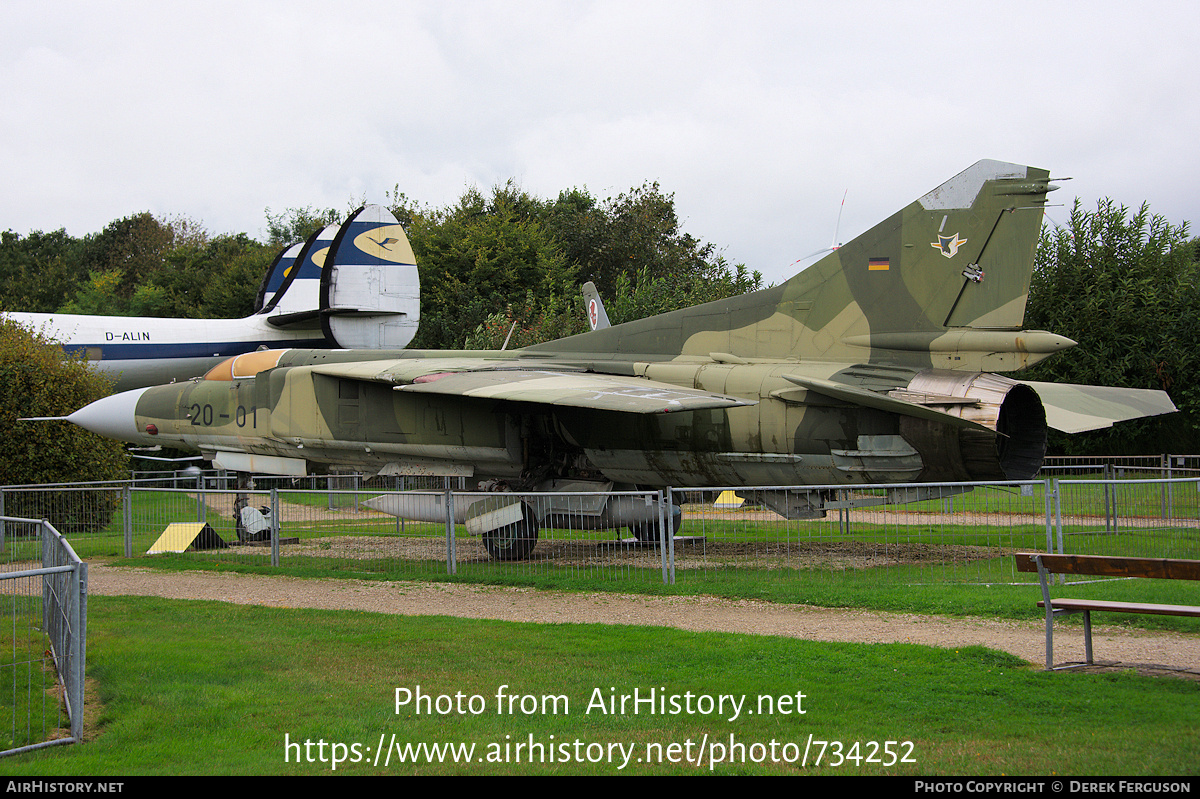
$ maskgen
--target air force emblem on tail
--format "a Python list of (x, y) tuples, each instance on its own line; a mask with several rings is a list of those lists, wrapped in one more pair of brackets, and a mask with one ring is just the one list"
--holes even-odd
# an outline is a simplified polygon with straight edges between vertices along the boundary
[(960, 239), (957, 232), (950, 236), (938, 235), (938, 241), (930, 244), (931, 247), (940, 249), (942, 255), (947, 258), (953, 258), (958, 252), (960, 246), (967, 243), (968, 239)]

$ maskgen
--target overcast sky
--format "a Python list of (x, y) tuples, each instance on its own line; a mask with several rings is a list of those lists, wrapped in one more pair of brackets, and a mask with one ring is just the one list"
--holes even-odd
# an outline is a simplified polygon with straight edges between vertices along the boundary
[(791, 274), (795, 260), (831, 242), (843, 194), (846, 198), (839, 239), (848, 240), (982, 157), (1040, 166), (1073, 179), (1052, 197), (1051, 218), (1063, 222), (1076, 195), (1091, 209), (1102, 196), (1134, 207), (1144, 201), (1173, 223), (1200, 219), (1200, 69), (1197, 58), (1200, 7), (1193, 2), (692, 2), (467, 1), (171, 3), (157, 2), (8, 3), (0, 31), (0, 230), (66, 230), (79, 237), (138, 211), (193, 218), (212, 232), (265, 233), (265, 209), (348, 207), (357, 200), (383, 202), (393, 188), (434, 207), (452, 202), (469, 186), (488, 187), (511, 178), (539, 197), (582, 186), (601, 199), (653, 180), (673, 194), (685, 229), (776, 283)]

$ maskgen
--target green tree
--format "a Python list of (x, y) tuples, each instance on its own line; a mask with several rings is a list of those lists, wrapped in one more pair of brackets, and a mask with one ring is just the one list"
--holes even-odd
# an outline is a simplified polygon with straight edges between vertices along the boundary
[(610, 300), (604, 300), (612, 324), (618, 324), (678, 309), (739, 295), (761, 287), (761, 274), (749, 273), (744, 265), (730, 266), (719, 256), (714, 262), (700, 264), (685, 272), (655, 276), (646, 268), (619, 274)]
[(336, 224), (342, 221), (344, 214), (334, 209), (314, 209), (306, 207), (303, 208), (290, 208), (279, 214), (273, 214), (268, 207), (265, 212), (268, 223), (268, 246), (275, 251), (293, 244), (305, 241), (314, 233), (332, 224)]
[(118, 272), (122, 279), (117, 289), (117, 296), (124, 299), (131, 297), (138, 287), (154, 280), (161, 271), (166, 253), (176, 244), (177, 231), (170, 223), (156, 218), (148, 212), (142, 212), (110, 223), (103, 231), (85, 238), (80, 266), (89, 273)]
[[(460, 348), (469, 337), (476, 346), (499, 347), (517, 322), (510, 346), (522, 346), (584, 330), (580, 284), (593, 279), (605, 297), (615, 323), (741, 293), (759, 286), (761, 278), (740, 266), (730, 267), (712, 246), (680, 230), (673, 197), (651, 182), (601, 202), (584, 189), (563, 190), (553, 202), (534, 197), (510, 181), (486, 193), (472, 187), (454, 205), (438, 209), (418, 205), (397, 191), (391, 194), (392, 211), (406, 228), (421, 270), (422, 320), (413, 347)], [(252, 313), (258, 286), (277, 251), (342, 218), (337, 210), (301, 208), (274, 214), (267, 208), (269, 244), (260, 244), (243, 234), (211, 237), (198, 225), (184, 218), (161, 219), (144, 212), (109, 223), (101, 232), (77, 241), (61, 231), (53, 234), (0, 234), (0, 303), (10, 309), (112, 315), (208, 318), (240, 317)]]
[[(17, 421), (25, 417), (66, 415), (110, 393), (110, 382), (88, 369), (83, 361), (66, 356), (61, 347), (30, 330), (7, 319), (0, 319), (0, 424), (6, 432), (0, 439), (0, 485), (34, 484), (124, 479), (128, 475), (127, 458), (122, 445), (63, 421)], [(115, 506), (115, 494), (83, 491), (57, 500), (52, 511), (38, 504), (46, 495), (18, 494), (5, 503), (7, 514), (37, 518), (49, 518), (62, 533), (105, 526)]]
[(87, 281), (82, 283), (74, 294), (59, 309), (61, 313), (99, 315), (130, 315), (129, 298), (120, 296), (123, 292), (124, 276), (118, 267), (109, 269), (89, 272)]
[[(163, 304), (153, 315), (175, 317), (210, 318), (237, 318), (252, 314), (258, 288), (276, 252), (275, 248), (250, 239), (246, 234), (217, 236), (199, 243), (181, 243), (166, 253), (163, 268), (153, 286), (162, 294)], [(139, 311), (139, 315), (150, 315)]]
[(1195, 244), (1187, 239), (1187, 222), (1175, 227), (1143, 204), (1135, 213), (1105, 198), (1094, 211), (1084, 211), (1077, 199), (1068, 226), (1044, 230), (1037, 252), (1025, 324), (1073, 338), (1079, 346), (1017, 375), (1028, 379), (1166, 390), (1182, 413), (1118, 425), (1109, 430), (1070, 437), (1054, 436), (1050, 447), (1065, 453), (1117, 454), (1195, 451), (1200, 442), (1195, 425), (1200, 419), (1200, 273)]
[(182, 218), (169, 221), (158, 220), (145, 213), (111, 223), (101, 234), (87, 238), (73, 268), (87, 270), (87, 277), (58, 309), (64, 313), (181, 318), (231, 318), (249, 315), (253, 310), (257, 290), (276, 249), (251, 239), (245, 234), (211, 237), (196, 224)]
[(468, 336), (464, 345), (466, 349), (513, 349), (584, 332), (588, 329), (581, 299), (557, 293), (547, 298), (536, 298), (530, 291), (521, 302), (508, 305), (504, 310), (491, 314)]
[(212, 268), (206, 270), (210, 277), (203, 289), (200, 316), (207, 318), (239, 318), (253, 314), (258, 289), (279, 249), (253, 240), (244, 234), (215, 238), (206, 251), (204, 257), (212, 263)]
[(580, 280), (592, 280), (603, 295), (617, 292), (618, 277), (645, 270), (648, 278), (670, 280), (680, 276), (703, 273), (713, 268), (718, 260), (715, 245), (700, 240), (681, 230), (672, 194), (664, 193), (657, 182), (649, 182), (600, 203), (584, 190), (576, 189), (560, 193), (558, 200), (546, 210), (547, 222), (569, 261), (577, 265)]
[(580, 287), (585, 280), (595, 280), (615, 323), (746, 292), (761, 285), (761, 276), (727, 264), (714, 247), (680, 231), (673, 198), (651, 183), (600, 203), (584, 189), (565, 190), (551, 203), (522, 192), (510, 181), (486, 195), (476, 189), (467, 190), (454, 207), (438, 210), (417, 207), (401, 194), (395, 194), (395, 215), (406, 225), (422, 275), (422, 322), (414, 346), (435, 348), (462, 347), (465, 335), (470, 348), (499, 348), (512, 329), (508, 347), (524, 346), (585, 330)]
[(88, 276), (86, 281), (80, 281), (79, 289), (57, 310), (66, 313), (105, 315), (166, 315), (167, 294), (160, 290), (168, 254), (176, 246), (201, 246), (206, 234), (187, 219), (170, 222), (156, 218), (148, 212), (142, 212), (110, 223), (102, 232), (84, 238), (77, 267), (79, 274)]
[(440, 210), (422, 209), (407, 205), (394, 209), (398, 219), (408, 219), (408, 234), (420, 270), (422, 313), (420, 328), (412, 346), (428, 348), (455, 348), (463, 346), (464, 339), (496, 311), (528, 300), (534, 304), (574, 291), (574, 271), (563, 256), (548, 228), (539, 218), (543, 203), (517, 188), (511, 181), (495, 188), (486, 196), (476, 189), (469, 189), (454, 206)]
[(76, 290), (85, 272), (80, 269), (83, 242), (68, 235), (63, 228), (50, 233), (35, 231), (23, 236), (10, 230), (0, 233), (0, 309), (30, 312), (53, 312), (58, 310)]

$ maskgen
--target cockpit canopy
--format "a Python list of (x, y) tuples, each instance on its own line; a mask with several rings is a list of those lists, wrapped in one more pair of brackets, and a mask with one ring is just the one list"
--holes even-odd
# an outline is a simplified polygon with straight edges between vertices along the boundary
[(204, 376), (204, 380), (229, 381), (247, 379), (253, 379), (258, 372), (275, 367), (281, 357), (287, 351), (282, 349), (261, 350), (243, 354), (229, 358), (215, 366)]

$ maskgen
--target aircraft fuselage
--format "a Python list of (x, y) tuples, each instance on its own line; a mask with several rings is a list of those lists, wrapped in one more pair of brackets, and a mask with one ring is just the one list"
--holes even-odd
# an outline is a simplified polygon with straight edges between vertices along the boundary
[(183, 381), (203, 374), (226, 358), (265, 347), (319, 347), (326, 343), (320, 329), (282, 329), (269, 324), (265, 315), (237, 319), (194, 319), (27, 313), (10, 312), (7, 317), (62, 344), (65, 352), (85, 358), (96, 371), (113, 380), (116, 391), (174, 381)]
[[(960, 391), (959, 404), (984, 408), (984, 424), (969, 425), (938, 411), (949, 424), (857, 404), (796, 385), (798, 373), (821, 381), (847, 372), (849, 365), (780, 363), (628, 363), (616, 370), (663, 383), (737, 397), (753, 404), (682, 412), (641, 414), (493, 401), (484, 413), (479, 399), (412, 392), (398, 386), (322, 373), (318, 365), (341, 360), (343, 353), (291, 351), (284, 353), (278, 366), (235, 379), (206, 379), (149, 388), (139, 394), (127, 428), (128, 440), (181, 446), (212, 454), (227, 450), (340, 466), (366, 467), (396, 474), (453, 474), (504, 481), (529, 491), (548, 479), (599, 479), (633, 485), (831, 485), (905, 481), (1019, 479), (1035, 473), (1045, 446), (1045, 415), (1033, 392), (1001, 377), (1002, 390), (993, 397), (974, 393), (971, 385)], [(937, 379), (939, 370), (891, 369), (873, 371), (875, 382), (902, 391), (918, 379)], [(1029, 451), (1016, 460), (1002, 452), (1013, 440)], [(1004, 413), (1010, 432), (1001, 442), (992, 432)], [(860, 379), (870, 379), (871, 367), (858, 365)], [(498, 366), (505, 363), (504, 354), (494, 352)], [(963, 373), (949, 373), (961, 384)], [(584, 368), (564, 361), (559, 366)], [(955, 404), (947, 393), (942, 403)]]

